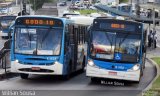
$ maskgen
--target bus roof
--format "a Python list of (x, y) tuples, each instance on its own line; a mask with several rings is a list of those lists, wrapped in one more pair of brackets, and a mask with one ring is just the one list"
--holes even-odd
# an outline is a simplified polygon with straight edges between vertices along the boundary
[(94, 18), (93, 17), (83, 16), (75, 16), (71, 17), (68, 19), (73, 20), (74, 24), (87, 25), (91, 25), (93, 22)]
[(122, 3), (117, 6), (129, 6), (131, 4)]
[(126, 22), (130, 22), (139, 24), (143, 24), (140, 22), (139, 22), (131, 20), (123, 20), (119, 19), (107, 18), (97, 18), (94, 20), (98, 20), (102, 19), (104, 22), (104, 20), (113, 21), (111, 20), (117, 21)]
[(15, 16), (17, 15), (1, 15), (0, 17), (6, 17)]
[(37, 17), (40, 18), (38, 17), (50, 18), (57, 18), (58, 20), (58, 17), (56, 17), (45, 15), (24, 15), (22, 16), (18, 16), (17, 18), (30, 17)]
[(66, 19), (64, 18), (56, 17), (45, 15), (25, 15), (21, 16), (17, 16), (16, 20), (18, 18), (26, 18), (24, 17), (33, 18), (31, 17), (35, 18), (33, 17), (42, 18), (49, 18), (58, 19), (64, 21)]

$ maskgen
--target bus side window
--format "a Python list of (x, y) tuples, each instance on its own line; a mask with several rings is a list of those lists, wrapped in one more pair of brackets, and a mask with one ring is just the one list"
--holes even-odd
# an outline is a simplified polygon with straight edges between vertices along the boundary
[(67, 24), (65, 27), (65, 51), (64, 49), (65, 52), (64, 53), (66, 54), (68, 50), (69, 42), (69, 29)]
[(75, 30), (74, 31), (75, 27), (73, 25), (69, 25), (68, 37), (69, 39), (69, 44), (72, 45), (74, 44), (74, 36), (75, 32), (74, 34)]

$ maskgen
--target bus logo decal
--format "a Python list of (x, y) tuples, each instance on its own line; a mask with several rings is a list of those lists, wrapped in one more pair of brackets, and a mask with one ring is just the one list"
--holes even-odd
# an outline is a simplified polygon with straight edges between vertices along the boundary
[(115, 53), (115, 57), (114, 55), (115, 60), (121, 60), (122, 58), (122, 54), (118, 53)]

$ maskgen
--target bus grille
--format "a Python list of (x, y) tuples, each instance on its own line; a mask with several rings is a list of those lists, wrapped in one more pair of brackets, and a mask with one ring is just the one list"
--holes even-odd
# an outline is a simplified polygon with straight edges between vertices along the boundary
[(19, 61), (20, 64), (31, 65), (44, 65), (49, 66), (55, 64), (53, 63), (36, 63), (38, 64), (33, 63), (23, 62)]
[(51, 72), (55, 72), (52, 70), (46, 69), (34, 70), (30, 69), (32, 68), (22, 68), (20, 69), (19, 70), (19, 71), (30, 72), (47, 72), (45, 73)]

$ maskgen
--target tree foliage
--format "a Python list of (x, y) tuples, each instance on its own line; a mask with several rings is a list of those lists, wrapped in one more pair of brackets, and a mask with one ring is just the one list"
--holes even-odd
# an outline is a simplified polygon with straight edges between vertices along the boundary
[(43, 7), (41, 6), (45, 3), (55, 2), (57, 0), (29, 0), (30, 5), (31, 3), (31, 8), (35, 11), (41, 8)]
[(129, 2), (129, 0), (119, 0), (119, 3), (124, 3)]

